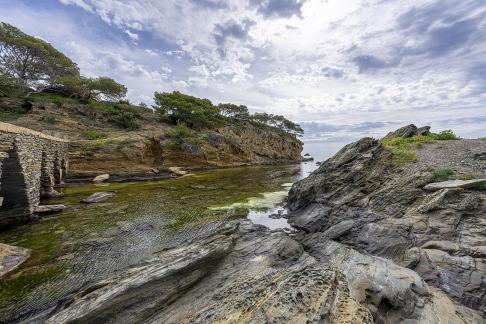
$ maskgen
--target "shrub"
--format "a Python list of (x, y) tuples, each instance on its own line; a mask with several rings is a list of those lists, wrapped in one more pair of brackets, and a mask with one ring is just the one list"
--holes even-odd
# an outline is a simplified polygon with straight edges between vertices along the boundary
[(29, 112), (25, 109), (21, 107), (8, 107), (0, 106), (0, 120), (3, 121), (7, 121), (11, 120), (16, 119), (25, 114)]
[(106, 138), (107, 136), (107, 134), (101, 131), (97, 130), (85, 130), (84, 132), (84, 136), (89, 139), (92, 140)]
[(460, 138), (451, 130), (445, 130), (438, 133), (433, 133), (430, 135), (433, 139), (438, 140), (459, 140)]
[(440, 169), (435, 169), (433, 172), (434, 178), (436, 182), (440, 182), (449, 180), (454, 178), (455, 173), (453, 170), (446, 168), (438, 168)]
[(124, 110), (116, 109), (116, 108), (110, 111), (111, 115), (109, 118), (109, 120), (118, 126), (125, 129), (130, 131), (139, 129), (141, 127), (135, 120), (135, 116), (132, 112)]

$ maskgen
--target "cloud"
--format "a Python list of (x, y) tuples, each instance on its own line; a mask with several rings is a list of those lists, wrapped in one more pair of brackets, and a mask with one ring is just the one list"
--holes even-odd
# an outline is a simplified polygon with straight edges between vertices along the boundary
[(199, 7), (209, 9), (224, 9), (228, 8), (228, 4), (223, 0), (190, 0), (192, 3)]
[(231, 38), (239, 40), (243, 40), (247, 39), (250, 28), (255, 25), (255, 21), (248, 18), (244, 18), (240, 23), (232, 19), (221, 24), (217, 24), (214, 26), (213, 35), (216, 42), (219, 46), (224, 46), (228, 38)]
[(302, 7), (305, 1), (299, 0), (250, 0), (250, 6), (256, 8), (258, 13), (262, 14), (265, 18), (276, 18), (274, 17), (286, 18), (294, 16), (301, 16), (302, 12)]

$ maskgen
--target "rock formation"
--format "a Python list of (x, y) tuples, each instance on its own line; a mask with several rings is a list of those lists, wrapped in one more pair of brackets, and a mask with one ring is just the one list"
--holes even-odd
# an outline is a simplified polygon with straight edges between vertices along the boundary
[[(290, 235), (279, 229), (272, 231), (247, 221), (232, 221), (208, 231), (201, 231), (184, 244), (158, 253), (145, 263), (113, 278), (93, 285), (64, 300), (51, 314), (44, 314), (49, 323), (87, 322), (94, 323), (108, 322), (205, 323), (211, 322), (256, 323), (485, 323), (486, 292), (486, 191), (475, 188), (446, 187), (435, 191), (427, 191), (423, 188), (434, 181), (433, 168), (442, 165), (443, 161), (437, 158), (433, 165), (420, 164), (398, 167), (393, 164), (392, 154), (375, 139), (365, 138), (346, 146), (307, 178), (293, 185), (288, 197), (289, 221), (298, 231)], [(461, 145), (468, 148), (465, 160), (472, 159), (481, 151), (486, 152), (486, 142)], [(430, 154), (429, 150), (418, 154)]]

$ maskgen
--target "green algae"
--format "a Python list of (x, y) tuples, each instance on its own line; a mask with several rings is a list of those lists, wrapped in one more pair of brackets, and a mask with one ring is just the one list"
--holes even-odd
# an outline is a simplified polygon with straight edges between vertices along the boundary
[[(280, 202), (287, 193), (291, 181), (295, 181), (297, 176), (288, 171), (296, 166), (263, 166), (242, 168), (213, 170), (196, 174), (192, 176), (153, 182), (119, 183), (98, 185), (86, 185), (63, 189), (63, 196), (42, 202), (45, 204), (63, 204), (68, 207), (63, 213), (47, 216), (30, 223), (13, 228), (0, 234), (0, 242), (32, 249), (32, 257), (21, 266), (17, 272), (3, 281), (0, 292), (6, 296), (0, 301), (0, 313), (5, 312), (11, 304), (22, 300), (25, 295), (37, 287), (42, 287), (47, 294), (55, 294), (55, 283), (65, 271), (70, 271), (69, 265), (63, 263), (63, 258), (77, 250), (79, 242), (100, 238), (117, 223), (142, 217), (150, 217), (160, 219), (164, 225), (160, 229), (161, 236), (169, 237), (194, 225), (215, 220), (221, 220), (238, 217), (246, 217), (249, 209), (269, 208)], [(94, 192), (116, 190), (118, 194), (102, 203), (89, 205), (79, 202)], [(274, 178), (274, 172), (285, 172), (286, 176)]]

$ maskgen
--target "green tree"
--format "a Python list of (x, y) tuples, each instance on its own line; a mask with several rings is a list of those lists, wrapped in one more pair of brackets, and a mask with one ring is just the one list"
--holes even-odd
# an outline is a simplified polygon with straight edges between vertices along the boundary
[(7, 23), (0, 23), (0, 73), (17, 79), (19, 90), (19, 94), (23, 95), (30, 86), (36, 87), (42, 84), (48, 84), (54, 79), (66, 75), (79, 75), (79, 70), (77, 65), (62, 53), (57, 50), (50, 44), (42, 40), (26, 34), (17, 28)]
[(0, 74), (0, 96), (13, 96), (17, 95), (19, 90), (18, 88), (18, 84), (15, 78), (8, 76), (9, 75)]
[(222, 103), (218, 105), (218, 107), (221, 113), (221, 115), (227, 118), (237, 120), (246, 120), (250, 118), (250, 115), (247, 106), (243, 105), (237, 105), (229, 103)]
[(126, 86), (123, 85), (108, 77), (100, 77), (95, 79), (91, 79), (88, 84), (88, 87), (91, 91), (92, 96), (98, 99), (107, 99), (113, 101), (117, 101), (126, 96), (127, 90)]
[(221, 115), (218, 107), (213, 105), (210, 100), (191, 96), (175, 91), (171, 93), (163, 93), (155, 92), (154, 97), (155, 103), (155, 107), (161, 116), (165, 119), (168, 117), (173, 123), (184, 123), (189, 127), (198, 129), (215, 127), (220, 125), (223, 119)]

